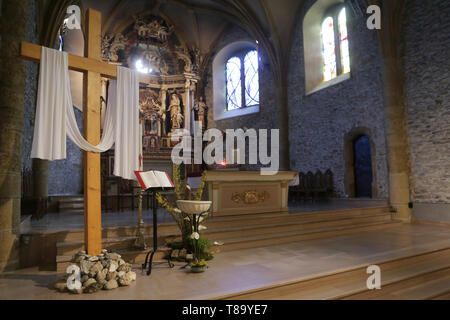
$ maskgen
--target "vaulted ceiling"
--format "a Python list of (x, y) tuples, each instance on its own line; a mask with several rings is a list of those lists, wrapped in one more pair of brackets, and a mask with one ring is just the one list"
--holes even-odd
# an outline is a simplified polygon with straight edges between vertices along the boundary
[(264, 46), (273, 64), (279, 64), (286, 60), (292, 38), (293, 30), (297, 25), (298, 12), (304, 1), (300, 0), (149, 0), (82, 0), (83, 8), (91, 8), (102, 12), (104, 34), (117, 32), (134, 22), (133, 17), (140, 14), (151, 13), (160, 14), (166, 17), (175, 27), (178, 33), (184, 38), (188, 45), (198, 47), (203, 54), (207, 54), (213, 49), (216, 42), (226, 28), (231, 25), (237, 25), (247, 31)]

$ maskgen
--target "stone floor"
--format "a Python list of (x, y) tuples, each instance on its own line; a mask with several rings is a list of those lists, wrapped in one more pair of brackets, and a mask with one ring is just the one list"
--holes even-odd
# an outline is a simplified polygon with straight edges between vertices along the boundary
[(335, 271), (410, 255), (450, 246), (450, 228), (406, 224), (384, 230), (324, 239), (305, 241), (285, 245), (218, 253), (210, 263), (210, 269), (202, 274), (191, 274), (177, 267), (169, 269), (166, 264), (156, 265), (151, 276), (147, 277), (138, 271), (137, 281), (129, 287), (123, 287), (110, 291), (101, 291), (93, 294), (75, 295), (68, 293), (59, 293), (51, 288), (58, 275), (54, 272), (41, 272), (36, 269), (26, 269), (0, 275), (0, 299), (173, 299), (205, 299), (293, 280), (297, 280)]
[[(39, 220), (34, 220), (26, 219), (21, 226), (21, 233), (59, 231), (84, 229), (84, 216), (81, 214), (69, 214), (49, 213)], [(289, 202), (289, 213), (302, 213), (307, 212), (357, 208), (376, 206), (387, 206), (387, 200), (358, 199), (328, 199), (330, 200), (307, 201)], [(102, 213), (102, 227), (132, 226), (137, 224), (138, 218), (137, 210), (133, 211), (129, 211), (113, 212), (108, 212)], [(172, 222), (174, 221), (170, 214), (166, 210), (162, 208), (158, 210), (158, 223)], [(152, 210), (143, 210), (144, 224), (152, 224)]]

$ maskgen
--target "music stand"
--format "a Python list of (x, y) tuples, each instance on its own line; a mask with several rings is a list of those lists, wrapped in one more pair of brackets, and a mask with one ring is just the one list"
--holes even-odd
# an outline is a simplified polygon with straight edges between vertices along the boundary
[[(157, 236), (157, 213), (158, 203), (156, 197), (156, 193), (163, 190), (163, 188), (150, 188), (152, 192), (153, 219), (153, 249), (147, 253), (145, 260), (145, 261), (142, 265), (142, 271), (146, 269), (148, 263), (148, 266), (147, 275), (151, 275), (154, 254), (158, 251)], [(168, 264), (170, 268), (174, 268), (174, 265), (171, 261), (170, 256), (169, 254), (168, 260)], [(148, 261), (149, 257), (150, 255), (150, 261)], [(157, 262), (160, 263), (166, 263), (164, 262)]]

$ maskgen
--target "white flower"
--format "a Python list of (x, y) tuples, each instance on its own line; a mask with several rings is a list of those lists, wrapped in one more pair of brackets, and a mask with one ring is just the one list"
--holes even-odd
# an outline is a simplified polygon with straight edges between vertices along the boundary
[(198, 232), (193, 232), (190, 237), (192, 238), (190, 239), (194, 239), (197, 240), (201, 237), (200, 236)]
[(206, 230), (207, 228), (207, 227), (203, 225), (199, 225), (198, 229), (199, 231), (202, 230)]
[(172, 209), (177, 213), (179, 213), (177, 214), (181, 213), (181, 210), (177, 208)]
[(199, 223), (203, 221), (205, 219), (202, 217), (201, 216), (198, 220)]

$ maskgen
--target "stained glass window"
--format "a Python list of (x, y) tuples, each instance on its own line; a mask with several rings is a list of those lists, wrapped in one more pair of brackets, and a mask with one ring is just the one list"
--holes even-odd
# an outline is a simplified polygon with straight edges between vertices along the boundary
[(328, 81), (334, 78), (338, 75), (350, 72), (350, 60), (348, 36), (346, 12), (345, 7), (340, 6), (330, 11), (322, 23), (321, 31), (322, 41), (323, 67), (323, 81)]
[(342, 73), (346, 73), (350, 72), (350, 58), (349, 51), (348, 36), (347, 29), (346, 12), (345, 7), (341, 9), (341, 10), (338, 17), (339, 33), (340, 45), (341, 65)]
[(242, 94), (241, 71), (241, 59), (237, 57), (232, 57), (227, 61), (226, 66), (226, 92), (227, 110), (232, 110), (236, 109), (241, 108), (242, 104)]
[(259, 104), (259, 87), (258, 64), (258, 54), (256, 50), (252, 50), (245, 55), (244, 62), (245, 84), (245, 103), (247, 107), (257, 105)]
[(332, 17), (328, 17), (323, 20), (322, 26), (322, 46), (324, 63), (323, 68), (324, 81), (329, 81), (337, 76), (336, 55), (335, 40), (334, 25), (334, 21)]

